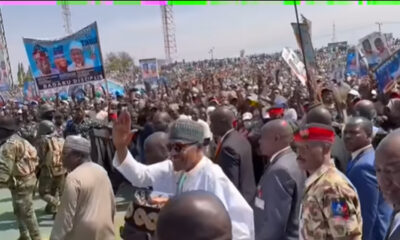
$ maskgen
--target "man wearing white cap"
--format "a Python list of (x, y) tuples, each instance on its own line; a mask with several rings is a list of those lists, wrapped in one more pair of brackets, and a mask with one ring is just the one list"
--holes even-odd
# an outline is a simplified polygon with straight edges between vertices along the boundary
[(90, 68), (94, 67), (94, 64), (92, 60), (84, 57), (83, 52), (83, 47), (81, 43), (77, 41), (73, 41), (70, 45), (70, 55), (73, 62), (68, 67), (68, 71), (74, 71), (83, 69)]
[(114, 226), (115, 204), (114, 196), (111, 184), (106, 171), (99, 165), (91, 162), (90, 157), (91, 147), (89, 141), (82, 137), (78, 136), (68, 136), (65, 141), (62, 156), (64, 166), (69, 172), (66, 181), (60, 207), (57, 214), (51, 234), (50, 240), (114, 240)]

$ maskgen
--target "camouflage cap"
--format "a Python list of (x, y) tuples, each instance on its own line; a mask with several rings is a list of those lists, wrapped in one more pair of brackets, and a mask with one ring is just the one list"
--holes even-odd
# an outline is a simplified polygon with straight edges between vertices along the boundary
[(202, 126), (198, 123), (192, 120), (184, 119), (180, 119), (182, 120), (178, 120), (173, 123), (170, 129), (169, 136), (169, 141), (173, 142), (188, 143), (201, 143), (201, 145), (204, 141), (204, 130)]
[(43, 114), (49, 112), (55, 111), (54, 107), (51, 105), (46, 103), (40, 106), (40, 114)]
[(10, 117), (1, 117), (0, 120), (0, 127), (1, 129), (5, 129), (10, 131), (14, 131), (18, 130), (18, 125), (15, 119)]
[(53, 133), (55, 131), (55, 127), (53, 123), (54, 122), (52, 122), (48, 120), (42, 120), (39, 125), (37, 134), (38, 136), (47, 135)]

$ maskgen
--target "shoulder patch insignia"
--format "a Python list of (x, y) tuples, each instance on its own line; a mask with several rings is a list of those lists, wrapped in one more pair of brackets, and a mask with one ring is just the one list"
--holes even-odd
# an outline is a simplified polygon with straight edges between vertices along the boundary
[(333, 217), (341, 217), (345, 219), (348, 219), (350, 215), (349, 208), (346, 202), (347, 201), (341, 200), (336, 200), (338, 201), (333, 201), (331, 204), (331, 206)]

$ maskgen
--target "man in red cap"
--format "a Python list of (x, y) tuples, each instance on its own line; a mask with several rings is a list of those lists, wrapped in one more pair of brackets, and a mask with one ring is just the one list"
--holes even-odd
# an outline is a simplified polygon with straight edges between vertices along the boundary
[(300, 240), (333, 239), (361, 239), (362, 235), (362, 222), (360, 204), (355, 188), (345, 176), (337, 170), (331, 157), (331, 150), (335, 137), (334, 130), (329, 126), (321, 124), (308, 124), (295, 135), (295, 145), (298, 155), (297, 160), (300, 167), (308, 172), (309, 176), (305, 184), (305, 190), (300, 213), (300, 232), (299, 230)]

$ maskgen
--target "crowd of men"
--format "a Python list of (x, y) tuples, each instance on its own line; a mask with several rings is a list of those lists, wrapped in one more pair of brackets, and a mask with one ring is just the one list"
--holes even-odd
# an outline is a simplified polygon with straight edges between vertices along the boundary
[[(296, 78), (279, 55), (256, 55), (242, 58), (171, 64), (162, 68), (160, 75), (168, 80), (155, 87), (146, 85), (145, 92), (133, 84), (126, 87), (125, 94), (89, 94), (85, 97), (66, 98), (62, 96), (23, 103), (8, 101), (2, 109), (0, 120), (0, 184), (9, 188), (12, 194), (14, 212), (20, 233), (20, 239), (40, 240), (40, 233), (31, 199), (37, 189), (40, 196), (47, 204), (44, 212), (54, 215), (55, 221), (50, 239), (97, 239), (114, 240), (116, 234), (121, 234), (123, 239), (196, 240), (255, 239), (259, 240), (330, 239), (400, 240), (400, 151), (397, 147), (400, 141), (400, 95), (397, 88), (384, 95), (378, 92), (374, 80), (369, 77), (348, 76), (342, 79), (333, 79), (327, 57), (342, 58), (346, 51), (329, 52), (326, 48), (316, 52), (320, 69), (313, 77), (316, 100), (310, 102), (308, 90)], [(129, 182), (139, 192), (159, 192), (168, 197), (138, 206), (138, 201), (134, 201), (125, 218), (126, 222), (120, 233), (114, 232), (115, 196), (121, 181)]]

